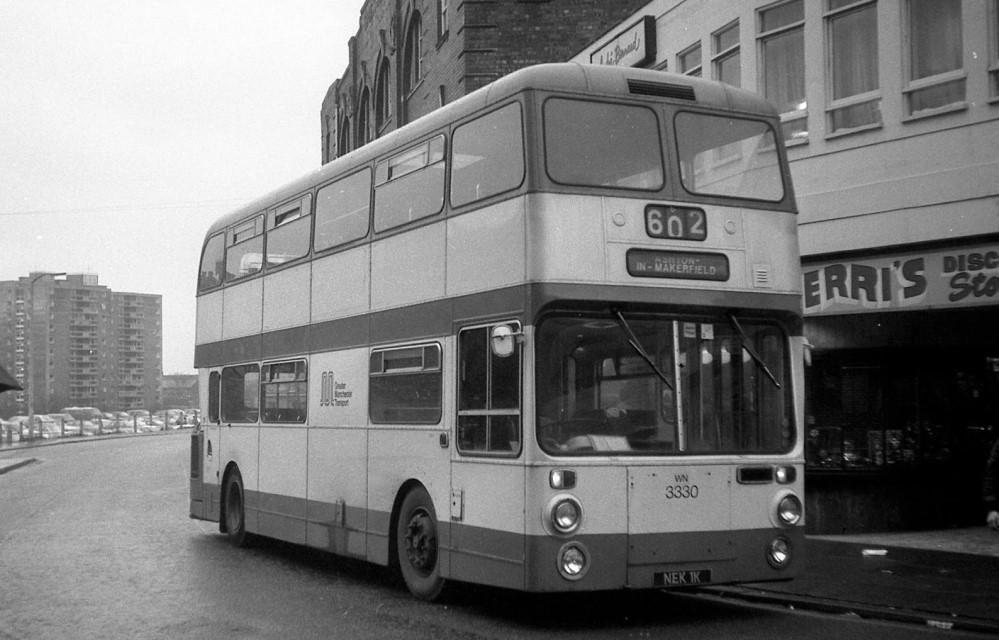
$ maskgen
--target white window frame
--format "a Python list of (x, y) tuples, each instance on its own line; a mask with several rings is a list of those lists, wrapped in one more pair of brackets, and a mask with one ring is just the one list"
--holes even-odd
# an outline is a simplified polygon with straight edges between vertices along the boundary
[(878, 87), (873, 90), (837, 99), (834, 96), (833, 78), (834, 56), (832, 31), (834, 20), (840, 16), (872, 5), (875, 12), (875, 20), (878, 20), (877, 7), (878, 0), (856, 0), (852, 3), (831, 10), (826, 2), (826, 9), (823, 15), (826, 39), (826, 50), (827, 104), (825, 108), (827, 138), (883, 127), (883, 115), (878, 121), (850, 128), (833, 129), (833, 121), (834, 113), (849, 107), (875, 102), (882, 102), (882, 92), (880, 78), (880, 38), (877, 43), (878, 53), (875, 58), (877, 66), (876, 73), (878, 77)]
[[(967, 109), (967, 73), (963, 64), (958, 68), (915, 80), (911, 79), (912, 73), (912, 42), (910, 6), (912, 0), (904, 0), (902, 5), (903, 63), (904, 74), (902, 91), (903, 103), (902, 122), (909, 121)], [(936, 108), (921, 110), (913, 113), (911, 102), (913, 94), (923, 90), (947, 84), (956, 81), (964, 82), (964, 98)], [(965, 14), (962, 3), (962, 9), (960, 18), (962, 34), (961, 43), (963, 61), (965, 57), (964, 44), (966, 36), (963, 22)]]
[[(720, 81), (724, 81), (721, 77), (720, 70), (721, 64), (730, 58), (737, 55), (741, 56), (741, 26), (737, 18), (711, 33), (711, 41), (712, 53), (711, 57), (712, 69), (712, 79)], [(721, 35), (734, 28), (738, 35), (735, 44), (731, 45), (723, 50), (719, 50), (719, 39)], [(740, 70), (739, 87), (742, 87), (741, 58), (740, 59)]]
[[(683, 74), (694, 77), (701, 77), (703, 74), (703, 50), (701, 42), (697, 41), (684, 49), (677, 54), (677, 71)], [(688, 69), (684, 69), (684, 58), (695, 51), (699, 52), (700, 60), (696, 65), (692, 66)]]
[[(777, 36), (796, 30), (800, 30), (804, 41), (805, 18), (804, 20), (805, 0), (786, 0), (781, 2), (768, 5), (757, 10), (757, 32), (758, 70), (759, 79), (758, 86), (761, 93), (765, 92), (766, 65), (765, 46), (767, 41)], [(763, 13), (795, 1), (800, 2), (802, 6), (803, 16), (801, 20), (789, 23), (767, 31), (763, 31)], [(796, 137), (785, 136), (785, 143), (791, 144), (808, 142), (808, 112), (806, 99), (804, 107), (781, 113), (780, 117), (782, 125), (804, 122), (804, 130), (803, 135)], [(807, 74), (803, 68), (803, 84), (807, 91)]]

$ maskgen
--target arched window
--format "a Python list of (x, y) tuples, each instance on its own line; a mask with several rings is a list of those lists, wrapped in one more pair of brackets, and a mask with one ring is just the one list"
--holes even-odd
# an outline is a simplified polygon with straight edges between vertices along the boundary
[(331, 139), (332, 139), (331, 132), (330, 120), (329, 116), (324, 116), (324, 124), (325, 132), (323, 152), (323, 163), (329, 162), (332, 158)]
[(449, 29), (448, 0), (437, 0), (438, 28), (438, 41), (442, 40), (447, 34)]
[(375, 106), (374, 110), (375, 120), (376, 135), (388, 121), (390, 116), (390, 94), (389, 90), (390, 84), (390, 66), (387, 58), (383, 57), (379, 66), (375, 83)]
[(350, 150), (350, 123), (349, 118), (346, 117), (342, 119), (340, 124), (337, 151), (337, 157), (347, 154)]
[(356, 138), (357, 146), (359, 147), (365, 144), (369, 141), (369, 110), (370, 102), (369, 95), (370, 93), (367, 87), (364, 87), (361, 92), (358, 111), (356, 115), (357, 127), (357, 133)]
[(421, 77), (420, 61), (421, 53), (421, 37), (422, 29), (420, 12), (414, 12), (411, 17), (409, 26), (407, 30), (404, 51), (404, 62), (403, 91), (407, 95), (415, 88)]

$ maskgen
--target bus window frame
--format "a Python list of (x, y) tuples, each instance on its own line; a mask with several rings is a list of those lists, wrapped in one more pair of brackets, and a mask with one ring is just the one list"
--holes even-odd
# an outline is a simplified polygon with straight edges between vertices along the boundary
[[(475, 324), (457, 328), (455, 335), (455, 356), (457, 364), (454, 381), (455, 449), (460, 456), (469, 458), (512, 459), (519, 458), (524, 449), (525, 429), (525, 350), (523, 341), (515, 337), (523, 335), (523, 326), (518, 318), (505, 319), (482, 324)], [(462, 393), (461, 370), (463, 365), (462, 356), (461, 337), (463, 333), (480, 330), (485, 331), (486, 373), (485, 385), (488, 395), (487, 406), (492, 400), (492, 363), (494, 359), (517, 358), (517, 381), (516, 385), (517, 403), (516, 409), (496, 409), (488, 407), (484, 409), (461, 409)], [(518, 424), (518, 436), (517, 447), (509, 450), (494, 449), (488, 448), (491, 428), (486, 428), (487, 440), (485, 449), (468, 449), (463, 447), (459, 436), (460, 422), (463, 416), (484, 416), (488, 420), (495, 416), (510, 416), (515, 414)], [(495, 354), (492, 345), (492, 329), (502, 325), (510, 326), (513, 331), (514, 341), (514, 352), (505, 357)]]
[[(375, 237), (379, 238), (430, 223), (442, 216), (448, 210), (449, 198), (449, 175), (450, 147), (447, 129), (437, 130), (414, 142), (375, 159), (371, 164), (373, 168), (372, 185), (372, 194), (370, 208), (370, 228)], [(437, 209), (409, 220), (402, 221), (380, 229), (378, 211), (379, 202), (378, 193), (381, 188), (433, 168), (441, 165), (442, 179), (440, 205)], [(412, 153), (421, 148), (426, 147), (426, 157), (424, 163), (419, 167), (392, 175), (392, 161)], [(440, 158), (431, 162), (431, 147), (438, 138), (441, 142)]]
[[(226, 228), (219, 231), (208, 236), (204, 241), (199, 258), (198, 267), (197, 295), (221, 288), (225, 283), (225, 274), (226, 238)], [(204, 263), (208, 247), (213, 240), (220, 237), (222, 242), (221, 261), (222, 272), (218, 274), (218, 280), (215, 284), (208, 286), (202, 286), (201, 268)]]
[[(259, 362), (247, 362), (235, 364), (229, 364), (220, 368), (219, 390), (220, 388), (219, 420), (227, 424), (251, 425), (258, 425), (261, 413), (260, 398), (260, 385), (261, 367)], [(256, 415), (254, 419), (233, 420), (227, 412), (226, 391), (226, 371), (240, 368), (255, 369), (257, 379), (254, 385), (256, 392), (256, 406), (243, 404), (244, 409), (256, 409)], [(246, 371), (242, 377), (242, 383), (244, 390), (243, 398), (245, 399), (246, 381)]]
[[(308, 420), (308, 398), (309, 364), (307, 358), (291, 358), (262, 362), (259, 371), (259, 408), (260, 422), (267, 424), (294, 425), (305, 425)], [(291, 384), (304, 384), (304, 395), (300, 417), (296, 419), (286, 420), (268, 419), (266, 403), (267, 396), (265, 392), (268, 385), (274, 386)], [(266, 379), (265, 371), (269, 373), (272, 367), (282, 365), (295, 365), (296, 379), (289, 380), (270, 381)], [(296, 377), (301, 370), (302, 378)], [(271, 411), (280, 410), (276, 408)]]
[[(314, 199), (312, 229), (311, 251), (314, 256), (326, 255), (338, 251), (342, 251), (369, 242), (372, 236), (374, 207), (373, 197), (374, 193), (374, 162), (365, 162), (353, 169), (317, 186), (314, 190)], [(364, 172), (368, 173), (367, 222), (365, 232), (360, 236), (335, 244), (321, 248), (316, 247), (316, 242), (318, 238), (317, 227), (319, 223), (319, 203), (322, 190), (335, 184), (352, 178)]]
[[(540, 101), (535, 141), (540, 153), (539, 161), (546, 179), (559, 187), (574, 190), (578, 189), (609, 190), (617, 193), (628, 192), (645, 194), (644, 198), (667, 191), (676, 191), (671, 185), (672, 171), (669, 163), (671, 159), (664, 142), (665, 126), (663, 119), (662, 103), (639, 100), (623, 100), (597, 95), (586, 97), (564, 93), (545, 94)], [(642, 109), (652, 114), (655, 131), (659, 141), (656, 147), (660, 164), (660, 182), (658, 186), (646, 188), (631, 186), (604, 185), (562, 181), (552, 175), (549, 168), (549, 160), (547, 116), (547, 104), (555, 100), (560, 100), (568, 102), (580, 102), (586, 104), (600, 104)]]
[[(311, 219), (315, 212), (313, 191), (309, 190), (297, 196), (284, 201), (276, 206), (267, 208), (264, 226), (264, 267), (260, 270), (266, 273), (309, 259), (312, 254), (314, 221)], [(270, 234), (275, 230), (302, 220), (304, 218), (308, 218), (306, 248), (304, 253), (286, 261), (271, 263), (270, 258)], [(299, 213), (294, 218), (278, 221), (278, 217), (297, 209)]]
[[(222, 284), (232, 283), (245, 280), (263, 273), (266, 261), (265, 233), (266, 211), (259, 211), (225, 228), (225, 272)], [(260, 266), (252, 272), (235, 275), (229, 278), (229, 253), (231, 248), (252, 241), (260, 237)], [(251, 225), (260, 229), (253, 234), (240, 241), (237, 235), (238, 231)]]
[[(444, 418), (444, 349), (439, 341), (425, 341), (400, 345), (383, 346), (371, 348), (368, 355), (368, 405), (367, 418), (371, 425), (418, 425), (423, 427), (431, 425), (440, 425)], [(437, 413), (435, 420), (411, 420), (409, 415), (402, 419), (387, 420), (379, 418), (375, 420), (376, 397), (373, 388), (373, 381), (380, 378), (389, 378), (415, 374), (434, 374), (438, 377), (439, 389), (436, 404)], [(397, 368), (390, 371), (385, 370), (384, 353), (420, 349), (422, 362), (420, 367)], [(436, 350), (437, 365), (427, 368), (425, 351), (428, 347)], [(376, 355), (381, 355), (381, 370), (373, 371), (373, 363)], [(379, 410), (384, 412), (384, 407), (379, 405)]]
[[(524, 115), (530, 110), (516, 95), (513, 99), (494, 105), (486, 111), (478, 112), (454, 123), (450, 130), (450, 144), (447, 149), (449, 157), (445, 187), (446, 193), (446, 207), (449, 213), (470, 211), (486, 206), (490, 203), (511, 197), (518, 191), (524, 187), (528, 180), (529, 168), (529, 161), (527, 131), (527, 120)], [(455, 141), (456, 133), (463, 128), (513, 105), (517, 106), (520, 125), (520, 150), (521, 170), (520, 179), (517, 184), (480, 198), (458, 204), (454, 204), (452, 184), (455, 167)]]
[[(785, 147), (772, 118), (768, 116), (722, 110), (704, 109), (685, 106), (671, 110), (668, 114), (668, 122), (663, 125), (668, 127), (672, 141), (670, 153), (675, 155), (672, 161), (672, 168), (676, 173), (676, 179), (679, 187), (676, 191), (697, 202), (709, 202), (714, 198), (728, 205), (734, 201), (752, 204), (764, 209), (784, 209), (789, 198), (793, 198), (790, 176), (786, 171), (787, 163)], [(690, 114), (720, 118), (727, 118), (764, 124), (772, 134), (774, 143), (772, 149), (777, 155), (776, 169), (780, 180), (781, 196), (775, 200), (736, 195), (692, 191), (683, 180), (683, 174), (681, 165), (682, 157), (678, 132), (677, 119), (683, 114)]]

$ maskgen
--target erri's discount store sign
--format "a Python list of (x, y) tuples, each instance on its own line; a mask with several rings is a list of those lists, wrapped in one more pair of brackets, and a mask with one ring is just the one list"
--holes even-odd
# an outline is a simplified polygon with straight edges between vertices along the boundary
[(803, 265), (803, 285), (805, 315), (827, 315), (892, 310), (939, 308), (993, 304), (999, 304), (999, 243), (966, 247), (899, 254), (880, 257), (842, 260)]

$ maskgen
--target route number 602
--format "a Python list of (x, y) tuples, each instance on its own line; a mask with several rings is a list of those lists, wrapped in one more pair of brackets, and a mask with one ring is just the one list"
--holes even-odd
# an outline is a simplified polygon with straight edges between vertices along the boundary
[(705, 240), (707, 232), (705, 212), (701, 209), (666, 205), (647, 205), (645, 209), (645, 225), (647, 234), (651, 237), (656, 238), (694, 240)]

